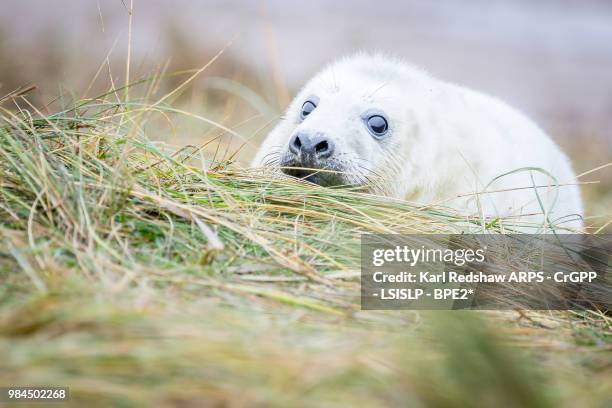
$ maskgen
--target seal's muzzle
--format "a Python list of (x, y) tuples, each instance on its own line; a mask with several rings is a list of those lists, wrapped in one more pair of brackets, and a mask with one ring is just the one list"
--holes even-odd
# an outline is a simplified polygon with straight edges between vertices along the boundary
[(304, 179), (323, 186), (329, 186), (343, 184), (342, 175), (337, 172), (340, 170), (338, 165), (334, 162), (333, 157), (335, 146), (331, 139), (322, 134), (310, 135), (304, 132), (293, 135), (289, 142), (288, 151), (281, 162), (282, 170), (285, 174)]

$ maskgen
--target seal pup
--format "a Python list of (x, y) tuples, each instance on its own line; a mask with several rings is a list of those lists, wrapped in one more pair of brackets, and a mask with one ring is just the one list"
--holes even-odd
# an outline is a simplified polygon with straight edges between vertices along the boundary
[(380, 55), (359, 54), (333, 62), (308, 81), (290, 104), (282, 119), (264, 140), (252, 163), (254, 167), (266, 166), (323, 186), (350, 185), (366, 186), (370, 192), (403, 199), (425, 205), (447, 205), (469, 215), (491, 218), (501, 217), (513, 224), (547, 228), (554, 224), (557, 228), (582, 229), (583, 208), (579, 189), (569, 160), (554, 141), (530, 119), (498, 99), (436, 78), (396, 58)]

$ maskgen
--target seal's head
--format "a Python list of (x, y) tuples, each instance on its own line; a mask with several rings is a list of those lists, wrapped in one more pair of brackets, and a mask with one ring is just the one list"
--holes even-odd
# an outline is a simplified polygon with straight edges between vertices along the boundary
[(428, 75), (396, 60), (381, 56), (359, 55), (341, 60), (327, 67), (306, 84), (293, 101), (281, 121), (267, 137), (253, 163), (254, 166), (273, 166), (286, 174), (305, 179), (322, 186), (347, 185), (366, 185), (384, 193), (393, 194), (392, 190), (397, 188), (388, 179), (398, 180), (404, 171), (403, 154), (414, 141), (416, 122), (414, 118), (425, 104), (428, 93)]

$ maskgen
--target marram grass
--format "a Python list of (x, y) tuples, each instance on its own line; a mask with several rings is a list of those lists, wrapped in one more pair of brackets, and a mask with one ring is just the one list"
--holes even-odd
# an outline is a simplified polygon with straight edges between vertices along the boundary
[(196, 148), (170, 153), (145, 137), (151, 114), (171, 115), (173, 109), (162, 104), (88, 102), (51, 116), (32, 111), (3, 111), (0, 135), (0, 386), (69, 386), (72, 406), (494, 406), (606, 406), (612, 393), (610, 319), (602, 313), (366, 312), (359, 310), (359, 241), (361, 233), (454, 233), (470, 225), (497, 233), (502, 223), (466, 219), (441, 208), (423, 208), (349, 189), (329, 189), (240, 168), (229, 161), (204, 161)]

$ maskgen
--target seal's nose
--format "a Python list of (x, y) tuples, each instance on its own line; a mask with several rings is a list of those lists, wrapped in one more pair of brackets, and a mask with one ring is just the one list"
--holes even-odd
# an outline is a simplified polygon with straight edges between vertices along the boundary
[(334, 150), (334, 144), (329, 138), (320, 135), (310, 136), (305, 133), (297, 133), (291, 138), (289, 145), (289, 150), (296, 155), (306, 156), (319, 159), (327, 158), (331, 156)]

